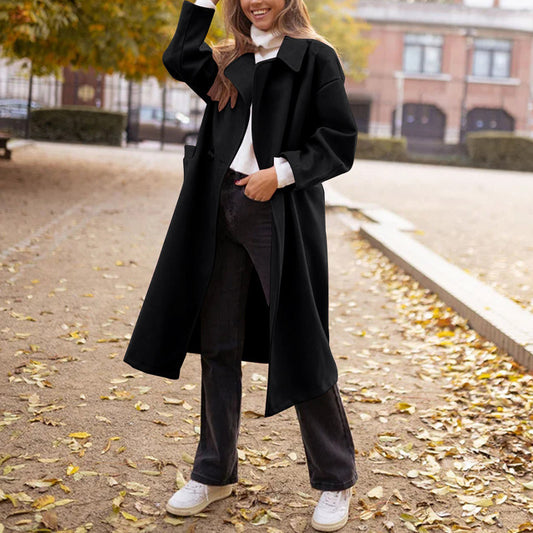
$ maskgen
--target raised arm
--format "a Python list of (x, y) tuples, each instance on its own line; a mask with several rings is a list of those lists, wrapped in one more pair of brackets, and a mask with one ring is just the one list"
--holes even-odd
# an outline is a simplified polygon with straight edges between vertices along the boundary
[(332, 50), (325, 58), (325, 64), (319, 76), (320, 80), (314, 94), (312, 107), (309, 112), (314, 114), (316, 127), (300, 148), (296, 150), (287, 150), (275, 155), (286, 158), (290, 165), (294, 178), (294, 184), (288, 185), (296, 190), (309, 187), (348, 171), (352, 166), (354, 161), (358, 130), (348, 99), (344, 85), (345, 76), (336, 54)]
[[(219, 0), (198, 0), (197, 4), (184, 0), (176, 31), (169, 45), (163, 54), (162, 60), (169, 74), (176, 80), (185, 82), (194, 92), (206, 102), (211, 101), (207, 94), (211, 87), (218, 72), (218, 67), (212, 56), (212, 50), (204, 40), (208, 31), (214, 15), (214, 6)], [(209, 6), (208, 1), (213, 7)]]

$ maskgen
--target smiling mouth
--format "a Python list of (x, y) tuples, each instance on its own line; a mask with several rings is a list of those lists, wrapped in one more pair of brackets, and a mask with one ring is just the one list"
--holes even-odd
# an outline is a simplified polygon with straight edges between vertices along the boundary
[(262, 10), (257, 10), (251, 11), (253, 16), (256, 17), (261, 17), (266, 14), (269, 10), (270, 9), (260, 9)]

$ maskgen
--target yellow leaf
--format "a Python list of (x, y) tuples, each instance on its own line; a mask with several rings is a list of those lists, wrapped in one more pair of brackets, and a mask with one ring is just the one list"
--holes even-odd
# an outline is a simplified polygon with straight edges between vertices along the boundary
[(451, 337), (455, 336), (455, 333), (453, 331), (445, 330), (441, 330), (443, 331), (439, 331), (437, 334), (438, 337)]
[(69, 436), (70, 437), (78, 439), (83, 439), (87, 438), (91, 436), (91, 434), (86, 432), (72, 432), (74, 433), (70, 433)]
[(494, 504), (499, 505), (503, 503), (507, 500), (507, 495), (503, 493), (500, 493), (495, 496)]
[(123, 502), (126, 494), (125, 490), (119, 492), (119, 495), (112, 499), (112, 507), (114, 512), (117, 512), (121, 509), (119, 509)]
[(445, 347), (448, 346), (453, 346), (453, 341), (449, 340), (444, 340), (446, 341), (442, 341), (436, 344), (439, 346)]
[(248, 487), (245, 489), (250, 492), (258, 492), (265, 489), (265, 486), (263, 485), (256, 485)]
[(397, 410), (401, 412), (407, 412), (411, 414), (415, 412), (416, 408), (415, 406), (410, 404), (406, 402), (398, 402), (396, 405)]
[(9, 500), (13, 506), (14, 507), (18, 507), (19, 502), (15, 495), (9, 494), (4, 493), (5, 498)]
[(186, 462), (190, 464), (194, 464), (194, 458), (189, 454), (185, 452), (182, 455), (182, 459)]
[(54, 496), (50, 495), (43, 495), (38, 498), (32, 503), (32, 507), (35, 507), (36, 509), (40, 509), (50, 504), (55, 502), (55, 500)]
[(173, 525), (181, 525), (185, 523), (185, 520), (180, 518), (176, 518), (167, 516), (162, 520), (166, 523)]
[(74, 474), (79, 470), (79, 466), (75, 466), (71, 464), (67, 467), (67, 475), (70, 475)]
[(138, 518), (125, 511), (120, 511), (120, 512), (125, 519), (135, 522), (138, 521)]
[(181, 471), (178, 469), (176, 473), (176, 485), (178, 489), (181, 489), (186, 483), (186, 482)]

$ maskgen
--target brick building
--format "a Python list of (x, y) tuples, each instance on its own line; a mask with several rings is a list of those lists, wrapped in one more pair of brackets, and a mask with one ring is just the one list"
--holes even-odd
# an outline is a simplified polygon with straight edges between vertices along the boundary
[(484, 130), (505, 130), (533, 137), (533, 0), (452, 0), (436, 3), (411, 2), (399, 0), (360, 0), (351, 14), (370, 23), (371, 29), (363, 36), (376, 40), (376, 47), (368, 60), (368, 77), (362, 82), (347, 81), (347, 89), (360, 130), (375, 136), (390, 136), (400, 133), (408, 138), (410, 147), (460, 142), (465, 132)]

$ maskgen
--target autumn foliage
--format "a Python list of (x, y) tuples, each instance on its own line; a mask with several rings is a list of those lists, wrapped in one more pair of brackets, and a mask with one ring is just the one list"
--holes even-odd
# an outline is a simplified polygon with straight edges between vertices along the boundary
[[(100, 0), (3, 0), (0, 10), (0, 43), (2, 55), (18, 59), (25, 58), (31, 59), (34, 75), (58, 74), (61, 67), (86, 68), (92, 67), (101, 72), (109, 74), (118, 72), (133, 80), (139, 80), (148, 76), (154, 76), (162, 81), (168, 76), (160, 59), (175, 30), (183, 0), (148, 0), (138, 1), (118, 0), (111, 2)], [(316, 30), (325, 36), (339, 48), (346, 62), (345, 70), (353, 79), (360, 79), (363, 75), (366, 59), (374, 44), (360, 36), (366, 25), (342, 14), (344, 9), (354, 7), (354, 3), (340, 4), (332, 0), (308, 0), (307, 5)], [(224, 37), (221, 1), (207, 39), (212, 44)]]
[(133, 80), (153, 75), (160, 79), (165, 78), (165, 71), (161, 61), (161, 55), (175, 25), (179, 11), (177, 3), (170, 0), (116, 1), (91, 0), (62, 2), (55, 0), (6, 0), (0, 13), (0, 32), (3, 55), (15, 58), (28, 58), (32, 60), (34, 74), (56, 73), (60, 67), (69, 66), (76, 68), (93, 67), (105, 73), (120, 72)]

